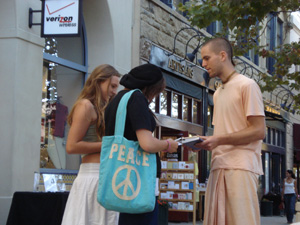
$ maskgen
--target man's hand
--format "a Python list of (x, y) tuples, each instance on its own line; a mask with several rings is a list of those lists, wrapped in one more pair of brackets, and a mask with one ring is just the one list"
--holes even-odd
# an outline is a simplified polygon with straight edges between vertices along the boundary
[(204, 140), (204, 141), (197, 144), (195, 146), (202, 149), (206, 150), (211, 151), (219, 145), (218, 142), (218, 137), (216, 136), (199, 136), (200, 138)]

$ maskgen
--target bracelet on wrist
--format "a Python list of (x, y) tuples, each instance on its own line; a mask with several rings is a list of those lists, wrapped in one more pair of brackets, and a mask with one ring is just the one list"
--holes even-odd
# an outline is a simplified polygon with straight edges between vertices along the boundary
[(171, 145), (170, 147), (170, 142), (167, 140), (166, 139), (167, 145), (168, 143), (167, 149), (163, 150), (163, 152), (169, 152)]
[(168, 144), (167, 152), (169, 152), (171, 148), (170, 142), (167, 140), (166, 140)]
[(170, 142), (168, 140), (164, 140), (166, 141), (168, 145), (166, 149), (164, 150), (161, 151), (163, 152), (169, 152), (169, 151), (171, 148)]

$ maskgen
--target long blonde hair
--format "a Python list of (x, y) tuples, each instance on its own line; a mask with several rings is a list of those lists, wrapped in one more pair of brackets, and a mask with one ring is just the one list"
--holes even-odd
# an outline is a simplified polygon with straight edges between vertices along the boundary
[(88, 99), (92, 103), (97, 114), (97, 121), (96, 125), (97, 129), (96, 129), (98, 137), (101, 138), (103, 135), (105, 130), (104, 119), (104, 112), (106, 105), (107, 107), (108, 102), (103, 99), (102, 97), (100, 84), (108, 79), (110, 79), (114, 76), (120, 77), (120, 75), (116, 69), (110, 65), (106, 64), (102, 64), (95, 68), (86, 81), (83, 88), (78, 97), (68, 117), (68, 124), (71, 125), (72, 123), (72, 119), (75, 109), (79, 102), (83, 99)]

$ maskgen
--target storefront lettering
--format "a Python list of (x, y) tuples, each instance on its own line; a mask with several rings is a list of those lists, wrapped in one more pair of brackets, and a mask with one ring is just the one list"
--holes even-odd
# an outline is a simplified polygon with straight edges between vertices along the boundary
[(194, 74), (192, 73), (194, 72), (192, 68), (186, 65), (181, 64), (181, 63), (176, 61), (172, 59), (169, 59), (168, 65), (168, 69), (169, 67), (170, 69), (182, 74), (190, 78), (192, 78)]
[(73, 21), (73, 17), (72, 16), (66, 17), (68, 16), (64, 17), (59, 15), (58, 17), (46, 17), (47, 22), (52, 21), (50, 22), (55, 22), (57, 21), (61, 23), (69, 23)]

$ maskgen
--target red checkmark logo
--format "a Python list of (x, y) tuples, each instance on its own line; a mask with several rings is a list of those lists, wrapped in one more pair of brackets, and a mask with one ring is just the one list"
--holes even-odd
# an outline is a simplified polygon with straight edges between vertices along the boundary
[(53, 14), (57, 12), (70, 6), (76, 3), (74, 2), (72, 3), (67, 5), (52, 12), (51, 13), (47, 4), (46, 5), (47, 10), (49, 14), (49, 15)]

